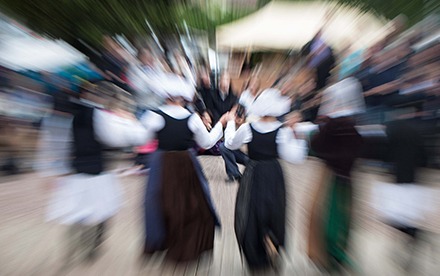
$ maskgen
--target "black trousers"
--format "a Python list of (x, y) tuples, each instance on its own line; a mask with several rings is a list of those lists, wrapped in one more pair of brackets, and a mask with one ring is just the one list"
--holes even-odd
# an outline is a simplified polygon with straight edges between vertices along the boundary
[(228, 177), (240, 177), (241, 175), (237, 163), (240, 164), (245, 165), (249, 162), (249, 158), (246, 154), (239, 150), (231, 150), (227, 148), (226, 148), (224, 143), (222, 143), (219, 148), (221, 154), (225, 162), (226, 174), (227, 172)]

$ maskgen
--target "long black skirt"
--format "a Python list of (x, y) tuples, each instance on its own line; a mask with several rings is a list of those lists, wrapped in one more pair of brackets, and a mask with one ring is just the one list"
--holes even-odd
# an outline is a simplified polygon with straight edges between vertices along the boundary
[(177, 261), (187, 261), (196, 259), (200, 253), (213, 249), (215, 226), (219, 224), (210, 196), (209, 186), (198, 162), (192, 151), (182, 151), (166, 152), (159, 150), (153, 154), (152, 163), (145, 199), (145, 253), (153, 253), (157, 251), (167, 250), (167, 257)]
[(239, 246), (248, 264), (251, 269), (264, 269), (270, 265), (270, 261), (264, 241), (267, 236), (278, 250), (279, 246), (284, 246), (285, 238), (285, 221), (286, 199), (285, 186), (282, 168), (277, 159), (266, 161), (259, 161), (251, 160), (247, 166), (240, 184), (237, 196), (235, 214), (235, 232)]

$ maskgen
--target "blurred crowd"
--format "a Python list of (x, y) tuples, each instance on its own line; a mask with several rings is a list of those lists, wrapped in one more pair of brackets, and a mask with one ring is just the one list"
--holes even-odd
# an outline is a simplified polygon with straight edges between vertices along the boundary
[[(250, 266), (257, 269), (270, 264), (276, 268), (276, 255), (284, 243), (286, 199), (283, 172), (277, 158), (296, 164), (303, 163), (307, 155), (318, 156), (325, 164), (320, 191), (315, 196), (310, 225), (309, 257), (318, 263), (326, 255), (330, 264), (322, 265), (336, 268), (344, 262), (350, 265), (351, 259), (346, 253), (352, 203), (351, 171), (356, 158), (382, 161), (393, 169), (396, 184), (416, 184), (415, 170), (421, 166), (439, 168), (440, 18), (430, 16), (408, 30), (404, 15), (391, 21), (387, 36), (367, 48), (357, 49), (348, 44), (337, 52), (326, 41), (325, 25), (298, 53), (287, 56), (280, 68), (264, 68), (262, 63), (251, 66), (249, 61), (232, 63), (235, 68), (217, 68), (213, 71), (204, 54), (189, 54), (182, 45), (162, 46), (152, 42), (145, 42), (134, 50), (123, 45), (119, 40), (105, 35), (100, 51), (82, 49), (87, 52), (88, 60), (71, 68), (57, 72), (23, 70), (19, 72), (0, 66), (0, 145), (1, 171), (6, 174), (15, 174), (34, 169), (48, 176), (58, 176), (70, 190), (56, 194), (58, 200), (51, 205), (50, 214), (82, 228), (86, 238), (94, 244), (90, 254), (100, 245), (107, 222), (120, 208), (120, 194), (115, 180), (104, 167), (104, 154), (130, 152), (131, 162), (118, 173), (149, 175), (145, 203), (146, 239), (144, 253), (148, 255), (169, 246), (169, 256), (177, 260), (188, 260), (213, 247), (214, 229), (219, 223), (210, 197), (208, 183), (194, 154), (220, 156), (224, 159), (226, 182), (239, 182), (235, 222), (237, 240)], [(415, 238), (418, 226), (406, 220), (393, 227)], [(319, 236), (326, 234), (325, 253), (317, 249)], [(315, 224), (325, 216), (327, 227)], [(320, 201), (321, 193), (332, 199), (328, 202)], [(275, 76), (263, 73), (263, 69), (280, 73)], [(246, 165), (245, 173), (240, 172), (238, 164)], [(67, 207), (69, 199), (82, 197)], [(74, 141), (73, 155), (67, 144)], [(191, 225), (182, 223), (181, 217), (191, 221)], [(241, 147), (248, 143), (248, 153)]]
[[(427, 166), (438, 166), (437, 126), (438, 84), (440, 69), (438, 59), (439, 35), (438, 31), (439, 19), (432, 15), (411, 28), (407, 29), (405, 16), (399, 16), (390, 23), (392, 32), (378, 42), (364, 49), (354, 49), (348, 44), (336, 53), (325, 41), (325, 29), (317, 34), (294, 58), (288, 57), (282, 65), (282, 69), (272, 86), (281, 90), (292, 98), (291, 111), (300, 111), (304, 121), (316, 121), (323, 91), (328, 87), (348, 77), (354, 77), (360, 82), (366, 103), (366, 112), (357, 118), (357, 125), (381, 125), (398, 118), (415, 122), (424, 137), (430, 154), (427, 158)], [(196, 87), (198, 92), (195, 101), (188, 106), (191, 110), (199, 113), (208, 129), (236, 104), (248, 105), (267, 85), (268, 78), (261, 73), (261, 64), (250, 70), (250, 63), (246, 61), (242, 66), (240, 78), (242, 85), (233, 89), (228, 69), (212, 72), (211, 67), (202, 55), (190, 59), (184, 50), (175, 46), (163, 52), (155, 43), (144, 44), (135, 55), (116, 40), (106, 36), (100, 52), (90, 51), (88, 61), (72, 69), (59, 72), (14, 71), (4, 67), (0, 70), (2, 128), (17, 132), (26, 129), (21, 145), (32, 141), (32, 130), (37, 128), (42, 118), (53, 106), (54, 99), (78, 98), (85, 84), (105, 80), (113, 83), (132, 94), (137, 104), (135, 113), (138, 118), (147, 110), (155, 109), (162, 104), (161, 99), (154, 90), (160, 89), (156, 83), (162, 74), (175, 73), (185, 78)], [(370, 140), (372, 147), (365, 150), (367, 158), (382, 159), (380, 148), (380, 137), (374, 137)], [(22, 159), (18, 153), (16, 162), (7, 152), (1, 163), (7, 171), (16, 173)], [(206, 150), (195, 148), (202, 154), (220, 154), (220, 143), (213, 148)], [(7, 142), (11, 135), (3, 135), (4, 150), (9, 153), (14, 141)], [(154, 151), (153, 146), (137, 149), (143, 152)], [(22, 152), (19, 145), (13, 152)]]
[[(325, 40), (321, 41), (321, 48), (330, 49), (313, 56), (313, 40), (310, 48), (304, 47), (304, 53), (310, 58), (310, 62), (301, 68), (294, 78), (293, 109), (300, 109), (305, 120), (313, 121), (317, 119), (322, 95), (326, 88), (346, 78), (354, 77), (361, 85), (366, 104), (366, 112), (357, 116), (357, 125), (385, 125), (390, 122), (398, 119), (403, 120), (416, 127), (423, 137), (428, 154), (425, 165), (432, 167), (438, 167), (438, 108), (439, 76), (438, 49), (439, 45), (438, 18), (434, 16), (428, 18), (407, 30), (405, 16), (400, 16), (391, 22), (393, 29), (385, 38), (365, 49), (351, 49), (349, 46), (334, 54), (330, 47), (325, 45)], [(383, 149), (380, 144), (386, 142), (380, 138), (380, 126), (375, 133), (371, 127), (369, 133), (365, 132), (367, 144), (364, 149), (364, 158), (384, 160)], [(317, 66), (313, 61), (320, 58), (324, 60)], [(319, 40), (320, 33), (315, 39)]]

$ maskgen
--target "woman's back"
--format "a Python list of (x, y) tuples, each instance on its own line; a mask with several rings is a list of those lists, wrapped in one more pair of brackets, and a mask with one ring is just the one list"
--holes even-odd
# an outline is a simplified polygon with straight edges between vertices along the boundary
[(278, 157), (276, 139), (279, 129), (279, 128), (275, 129), (275, 130), (264, 133), (259, 132), (252, 127), (251, 124), (252, 140), (248, 144), (248, 154), (250, 159), (255, 160), (267, 160), (274, 159)]
[(165, 126), (157, 132), (157, 137), (159, 141), (158, 148), (163, 150), (172, 151), (177, 151), (186, 150), (191, 147), (192, 137), (193, 139), (193, 134), (190, 129), (188, 125), (188, 121), (190, 116), (182, 119), (178, 119), (171, 116), (160, 110), (156, 112), (161, 116), (162, 116), (165, 122)]

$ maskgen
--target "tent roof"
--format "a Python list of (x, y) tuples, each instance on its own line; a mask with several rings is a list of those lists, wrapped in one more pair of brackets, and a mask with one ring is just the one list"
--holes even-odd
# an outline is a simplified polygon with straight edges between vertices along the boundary
[[(296, 2), (273, 1), (254, 13), (244, 18), (217, 28), (217, 39), (219, 47), (223, 48), (246, 49), (250, 48), (257, 49), (299, 49), (314, 37), (317, 31), (324, 26), (323, 35), (328, 43), (334, 48), (339, 49), (351, 43), (356, 49), (375, 42), (388, 32), (384, 29), (385, 21), (370, 13), (363, 12), (358, 9), (338, 5), (333, 2), (302, 1)], [(325, 24), (325, 19), (329, 17), (329, 14), (333, 14), (329, 22)]]

